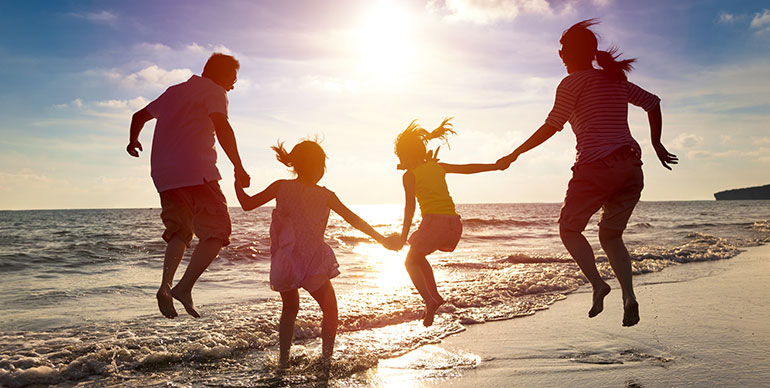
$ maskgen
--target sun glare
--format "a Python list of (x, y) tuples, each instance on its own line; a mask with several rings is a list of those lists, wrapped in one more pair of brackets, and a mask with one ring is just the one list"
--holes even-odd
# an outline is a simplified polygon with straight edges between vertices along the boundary
[(404, 82), (415, 55), (411, 33), (411, 18), (409, 14), (392, 2), (383, 0), (366, 15), (358, 32), (358, 46), (362, 72), (366, 74), (369, 79), (387, 84)]

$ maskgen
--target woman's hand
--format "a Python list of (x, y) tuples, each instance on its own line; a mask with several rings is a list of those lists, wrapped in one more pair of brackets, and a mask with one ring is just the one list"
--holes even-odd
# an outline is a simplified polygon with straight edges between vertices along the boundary
[(664, 168), (671, 170), (673, 169), (668, 164), (678, 164), (678, 158), (676, 155), (669, 153), (661, 143), (653, 144), (653, 146), (658, 158), (661, 162)]

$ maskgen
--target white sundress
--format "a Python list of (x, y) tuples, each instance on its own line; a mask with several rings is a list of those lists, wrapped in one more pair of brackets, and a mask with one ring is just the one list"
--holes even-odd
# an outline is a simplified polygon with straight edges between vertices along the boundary
[(324, 187), (313, 185), (306, 185), (296, 180), (282, 180), (276, 196), (276, 207), (273, 211), (270, 229), (271, 247), (270, 287), (275, 291), (282, 292), (303, 288), (310, 292), (318, 290), (326, 281), (339, 275), (338, 264), (332, 248), (323, 240), (329, 214), (328, 200), (333, 193)]

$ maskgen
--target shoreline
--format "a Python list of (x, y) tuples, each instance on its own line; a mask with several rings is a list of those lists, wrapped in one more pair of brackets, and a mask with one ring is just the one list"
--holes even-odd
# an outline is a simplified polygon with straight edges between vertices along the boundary
[(733, 259), (672, 266), (659, 272), (634, 276), (635, 289), (640, 305), (641, 322), (632, 328), (621, 327), (622, 313), (619, 285), (615, 279), (608, 281), (613, 289), (605, 300), (605, 310), (598, 316), (589, 320), (587, 312), (591, 305), (591, 290), (586, 285), (549, 307), (531, 316), (468, 326), (464, 332), (445, 338), (436, 345), (426, 345), (403, 356), (381, 361), (378, 367), (367, 372), (367, 379), (373, 386), (390, 385), (396, 382), (408, 383), (413, 387), (505, 387), (512, 386), (553, 387), (563, 386), (620, 387), (658, 387), (765, 386), (770, 379), (770, 324), (770, 287), (770, 245), (748, 248)]

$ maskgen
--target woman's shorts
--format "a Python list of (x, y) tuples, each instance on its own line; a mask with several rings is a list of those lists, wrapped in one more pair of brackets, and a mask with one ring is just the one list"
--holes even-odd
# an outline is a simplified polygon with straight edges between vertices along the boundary
[(462, 234), (462, 225), (460, 215), (430, 214), (423, 214), (418, 230), (413, 233), (409, 239), (410, 244), (412, 249), (422, 254), (429, 254), (437, 250), (449, 252), (453, 251), (456, 247)]
[(569, 183), (565, 199), (559, 217), (560, 230), (582, 232), (591, 218), (598, 210), (602, 209), (599, 226), (603, 228), (620, 231), (625, 230), (627, 223), (639, 199), (644, 185), (643, 180), (642, 163), (635, 151), (629, 147), (623, 147), (604, 158), (593, 162), (573, 167), (573, 176)]

